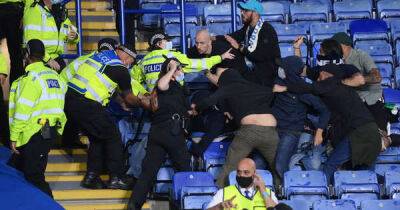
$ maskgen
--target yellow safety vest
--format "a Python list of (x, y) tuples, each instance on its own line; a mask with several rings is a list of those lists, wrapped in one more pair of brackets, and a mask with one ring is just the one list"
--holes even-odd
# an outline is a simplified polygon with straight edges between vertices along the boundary
[[(234, 200), (232, 201), (234, 205), (237, 205), (236, 208), (231, 208), (237, 210), (241, 210), (246, 209), (251, 210), (259, 208), (262, 209), (262, 208), (266, 209), (265, 203), (263, 198), (260, 192), (257, 190), (255, 195), (254, 195), (252, 199), (249, 199), (242, 195), (240, 191), (237, 187), (236, 185), (231, 185), (229, 186), (224, 188), (223, 191), (223, 200), (225, 201), (233, 197), (234, 196), (236, 196)], [(267, 193), (271, 194), (271, 190), (267, 188)]]
[[(121, 61), (118, 58), (114, 51), (104, 51), (97, 53), (87, 59), (78, 69), (76, 73), (72, 79), (68, 82), (68, 86), (78, 92), (82, 94), (87, 98), (96, 101), (100, 103), (104, 106), (108, 104), (110, 98), (114, 92), (118, 85), (107, 76), (101, 71), (108, 65), (122, 65)], [(93, 57), (100, 58), (97, 60)], [(104, 62), (100, 62), (101, 59)]]
[(8, 75), (8, 64), (7, 64), (5, 56), (0, 52), (0, 74), (3, 74)]
[(146, 89), (142, 84), (145, 82), (141, 81), (140, 82), (135, 79), (134, 72), (139, 71), (140, 71), (139, 67), (138, 65), (134, 65), (130, 70), (129, 72), (131, 77), (131, 80), (132, 92), (136, 97), (139, 94), (145, 95), (143, 94), (149, 93)]
[[(64, 53), (65, 42), (68, 42), (72, 44), (78, 43), (79, 39), (79, 34), (75, 40), (69, 41), (67, 35), (68, 37), (69, 28), (72, 24), (68, 17), (61, 24), (60, 30), (57, 27), (56, 22), (49, 10), (46, 6), (43, 7), (37, 3), (33, 3), (33, 4), (25, 6), (24, 14), (23, 18), (24, 30), (24, 44), (26, 45), (27, 42), (32, 39), (38, 39), (42, 41), (45, 47), (45, 56), (43, 60), (46, 62), (50, 59), (53, 59)], [(34, 5), (33, 7), (30, 5)]]
[(12, 141), (16, 141), (16, 146), (19, 147), (25, 145), (33, 135), (39, 131), (42, 127), (38, 122), (41, 119), (45, 119), (49, 121), (50, 126), (60, 125), (57, 130), (61, 135), (66, 121), (66, 117), (64, 111), (64, 102), (66, 90), (66, 84), (59, 79), (59, 75), (51, 69), (44, 66), (44, 63), (40, 62), (36, 62), (27, 66), (26, 69), (27, 74), (14, 81), (11, 87), (9, 106), (10, 138)]
[(24, 1), (22, 0), (0, 0), (0, 4), (7, 3), (16, 3)]
[(166, 60), (165, 57), (170, 58), (176, 58), (182, 63), (188, 65), (182, 70), (186, 73), (198, 72), (203, 70), (210, 69), (215, 65), (220, 63), (222, 60), (220, 55), (214, 56), (209, 58), (197, 59), (189, 59), (186, 55), (179, 52), (162, 49), (149, 52), (138, 64), (138, 68), (133, 69), (132, 75), (134, 79), (140, 83), (144, 82), (146, 85), (149, 92), (155, 87), (158, 76), (161, 70), (161, 67), (164, 61)]
[(77, 58), (71, 62), (60, 72), (60, 76), (63, 81), (67, 83), (67, 82), (71, 80), (76, 73), (77, 69), (91, 56), (96, 52), (92, 52), (92, 53), (85, 55), (83, 55)]

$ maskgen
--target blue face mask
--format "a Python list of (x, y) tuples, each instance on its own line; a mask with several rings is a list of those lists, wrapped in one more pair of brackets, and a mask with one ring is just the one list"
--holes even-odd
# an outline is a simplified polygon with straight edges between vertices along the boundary
[(184, 74), (182, 73), (177, 77), (175, 77), (175, 79), (178, 83), (184, 80)]

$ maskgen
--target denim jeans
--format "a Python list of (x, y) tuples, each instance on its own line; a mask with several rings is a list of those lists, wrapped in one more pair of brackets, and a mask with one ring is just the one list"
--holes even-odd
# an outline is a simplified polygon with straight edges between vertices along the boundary
[(300, 136), (301, 133), (299, 132), (287, 130), (278, 130), (279, 140), (279, 141), (276, 154), (276, 169), (280, 177), (283, 178), (284, 173), (289, 170), (289, 165), (291, 157), (296, 153), (299, 140)]
[(296, 166), (302, 165), (305, 170), (320, 170), (321, 166), (322, 163), (326, 162), (327, 157), (326, 156), (326, 147), (323, 145), (314, 146), (308, 147), (306, 149), (305, 145), (309, 145), (309, 144), (313, 145), (313, 135), (312, 135), (308, 133), (302, 133), (300, 137), (298, 145), (296, 154), (292, 156), (290, 162), (289, 166), (289, 170), (296, 168)]
[(328, 183), (333, 183), (333, 176), (334, 174), (341, 165), (345, 163), (351, 159), (351, 146), (350, 141), (348, 137), (345, 137), (342, 141), (337, 144), (335, 148), (329, 156), (328, 159), (323, 168), (323, 170), (327, 178)]

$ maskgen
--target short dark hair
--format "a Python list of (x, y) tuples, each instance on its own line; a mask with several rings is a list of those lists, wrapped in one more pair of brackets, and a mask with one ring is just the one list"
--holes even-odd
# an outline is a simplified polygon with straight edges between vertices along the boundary
[(321, 45), (320, 45), (322, 50), (325, 55), (325, 56), (338, 57), (342, 58), (343, 56), (342, 48), (341, 47), (339, 43), (335, 40), (330, 38), (331, 39), (326, 39), (322, 41)]

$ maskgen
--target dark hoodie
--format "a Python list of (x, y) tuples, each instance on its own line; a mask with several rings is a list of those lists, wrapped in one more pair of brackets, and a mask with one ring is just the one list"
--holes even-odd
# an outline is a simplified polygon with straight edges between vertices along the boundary
[[(304, 130), (304, 126), (306, 121), (307, 113), (310, 108), (318, 113), (319, 113), (319, 120), (316, 126), (318, 128), (325, 129), (329, 121), (330, 113), (328, 109), (322, 101), (317, 97), (311, 94), (299, 94), (288, 92), (285, 92), (276, 94), (272, 111), (277, 120), (277, 125), (278, 129), (296, 131), (300, 132)], [(301, 58), (294, 56), (288, 56), (290, 57), (283, 58), (280, 65), (285, 71), (285, 80), (278, 77), (276, 83), (284, 85), (289, 81), (293, 83), (302, 82), (303, 80), (300, 76), (303, 70), (304, 64)]]
[(237, 71), (233, 69), (228, 69), (222, 73), (218, 81), (218, 90), (213, 94), (199, 103), (196, 107), (197, 110), (202, 111), (211, 106), (219, 103), (223, 104), (224, 109), (232, 114), (236, 123), (240, 126), (241, 119), (252, 114), (271, 114), (270, 104), (273, 97), (272, 90), (271, 88), (262, 86), (248, 81), (242, 77), (242, 75)]

